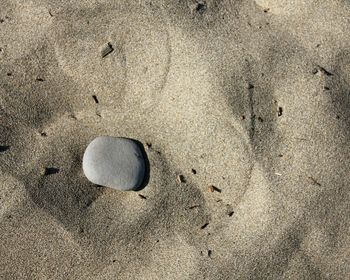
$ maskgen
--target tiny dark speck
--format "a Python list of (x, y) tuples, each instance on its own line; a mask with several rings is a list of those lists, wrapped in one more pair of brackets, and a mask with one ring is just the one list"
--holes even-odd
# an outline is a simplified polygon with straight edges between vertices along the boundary
[(113, 260), (113, 263), (117, 262), (115, 261), (117, 260)]
[(212, 253), (212, 250), (208, 250), (208, 257), (211, 257)]
[(54, 167), (47, 167), (49, 168), (45, 168), (45, 170), (44, 175), (46, 176), (55, 174), (59, 172), (59, 169)]
[(248, 83), (248, 89), (253, 89), (254, 87), (254, 85), (250, 83)]
[(89, 208), (93, 202), (93, 200), (89, 199), (90, 200), (86, 201), (84, 209), (85, 208)]
[(45, 81), (43, 78), (36, 78), (36, 81), (42, 82)]
[(231, 217), (232, 217), (234, 213), (234, 211), (231, 211), (227, 214)]
[(9, 150), (10, 146), (5, 146), (7, 145), (3, 146), (0, 145), (0, 152), (4, 152), (8, 150)]
[(7, 73), (7, 76), (12, 76), (12, 73)]
[(281, 107), (279, 107), (278, 110), (278, 115), (279, 117), (282, 116), (283, 112), (283, 108)]
[(96, 95), (92, 95), (93, 99), (94, 99), (95, 103), (99, 103), (99, 102)]
[(178, 175), (177, 177), (177, 181), (180, 183), (186, 183), (186, 180), (184, 176), (182, 175)]
[(143, 194), (138, 194), (141, 199), (147, 199), (146, 196), (142, 195)]
[(197, 171), (194, 169), (191, 170), (193, 174), (197, 174)]
[(326, 70), (324, 67), (318, 66), (321, 72), (327, 76), (333, 76), (334, 74)]
[(111, 43), (109, 41), (102, 49), (101, 54), (102, 58), (106, 57), (106, 56), (114, 51), (114, 49)]
[(210, 223), (206, 223), (200, 227), (202, 228), (200, 229), (205, 229), (209, 224)]
[(203, 14), (207, 9), (207, 5), (205, 1), (200, 1), (202, 2), (197, 3), (196, 10), (199, 14)]
[(152, 148), (152, 143), (148, 142), (146, 142), (147, 149), (148, 148)]

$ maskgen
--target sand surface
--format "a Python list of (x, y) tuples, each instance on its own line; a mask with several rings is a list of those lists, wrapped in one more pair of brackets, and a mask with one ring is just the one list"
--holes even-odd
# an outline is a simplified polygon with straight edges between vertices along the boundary
[[(304, 279), (348, 279), (350, 275), (350, 141), (350, 2), (346, 0), (234, 0), (179, 1), (45, 0), (0, 0), (0, 279)], [(144, 144), (150, 165), (149, 184), (139, 192), (122, 192), (89, 183), (82, 171), (82, 156), (88, 143), (99, 135), (121, 136), (136, 139)], [(102, 58), (101, 51), (109, 42), (114, 50)], [(218, 188), (211, 193), (210, 184)], [(181, 174), (183, 183), (176, 179)]]

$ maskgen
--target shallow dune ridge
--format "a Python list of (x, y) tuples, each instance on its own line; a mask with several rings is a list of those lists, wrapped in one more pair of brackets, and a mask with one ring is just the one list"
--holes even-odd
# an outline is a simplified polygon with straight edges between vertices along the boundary
[[(69, 0), (1, 0), (0, 16), (0, 279), (328, 279), (347, 279), (350, 274), (350, 193), (349, 189), (350, 123), (350, 2), (343, 0), (320, 1), (316, 0), (155, 1)], [(82, 172), (82, 156), (87, 145), (99, 134), (137, 139), (144, 145), (150, 165), (149, 183), (139, 192), (123, 192), (89, 183)], [(101, 51), (109, 43), (114, 50), (102, 58)]]

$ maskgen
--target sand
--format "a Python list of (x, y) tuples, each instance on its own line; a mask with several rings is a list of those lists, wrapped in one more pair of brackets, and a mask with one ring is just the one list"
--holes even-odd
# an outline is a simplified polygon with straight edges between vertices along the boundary
[[(321, 1), (315, 0), (181, 1), (41, 0), (1, 0), (0, 16), (0, 279), (347, 279), (350, 274), (350, 175), (349, 171), (350, 41), (350, 2), (343, 0)], [(100, 135), (134, 138), (144, 144), (150, 165), (149, 183), (139, 192), (123, 192), (89, 183), (82, 171), (82, 157), (88, 142)]]

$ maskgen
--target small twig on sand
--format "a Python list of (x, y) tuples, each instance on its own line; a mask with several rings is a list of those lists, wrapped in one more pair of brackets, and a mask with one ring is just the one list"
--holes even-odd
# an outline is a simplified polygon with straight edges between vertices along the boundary
[(184, 176), (182, 175), (178, 175), (177, 178), (177, 182), (180, 183), (185, 183), (186, 181)]
[(214, 192), (215, 191), (221, 193), (221, 189), (218, 188), (213, 185), (209, 185), (208, 190), (210, 192)]
[(313, 184), (318, 186), (322, 186), (317, 180), (310, 176), (308, 177), (312, 182)]

